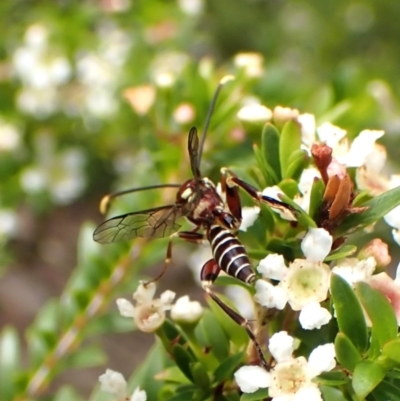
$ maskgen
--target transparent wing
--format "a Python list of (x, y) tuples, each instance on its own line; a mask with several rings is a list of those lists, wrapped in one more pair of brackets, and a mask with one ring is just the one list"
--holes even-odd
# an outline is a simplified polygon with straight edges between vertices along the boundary
[(199, 145), (199, 141), (197, 133), (197, 129), (194, 127), (192, 127), (189, 133), (188, 142), (188, 150), (190, 159), (191, 169), (194, 177), (198, 180), (200, 177), (199, 164), (198, 153)]
[(155, 238), (159, 238), (167, 236), (177, 231), (181, 227), (175, 221), (184, 215), (182, 208), (176, 205), (165, 206), (127, 214), (111, 218), (98, 226), (93, 235), (95, 241), (101, 243), (109, 243), (125, 241), (138, 237)]

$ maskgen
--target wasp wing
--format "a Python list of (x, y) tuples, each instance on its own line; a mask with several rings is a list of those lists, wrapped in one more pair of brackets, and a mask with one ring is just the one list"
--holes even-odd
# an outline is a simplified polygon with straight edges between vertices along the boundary
[(137, 237), (148, 238), (159, 238), (167, 236), (177, 231), (181, 226), (175, 222), (179, 217), (186, 215), (181, 208), (175, 204), (122, 215), (107, 220), (97, 227), (93, 235), (95, 241), (104, 244), (130, 240)]

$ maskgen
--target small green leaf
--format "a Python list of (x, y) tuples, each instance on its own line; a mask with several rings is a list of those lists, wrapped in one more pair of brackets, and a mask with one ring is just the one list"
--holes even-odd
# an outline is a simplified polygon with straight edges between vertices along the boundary
[(219, 366), (214, 373), (214, 380), (218, 383), (228, 380), (232, 378), (234, 372), (238, 369), (239, 365), (243, 360), (245, 353), (241, 352), (236, 354), (231, 355), (223, 362)]
[[(220, 323), (214, 315), (210, 310), (205, 310), (197, 328), (201, 330), (205, 340), (207, 342), (206, 346), (210, 347), (210, 351), (215, 355), (218, 360), (222, 361), (226, 359), (229, 354), (229, 341), (227, 336), (222, 328)], [(216, 304), (215, 307), (219, 307)], [(209, 304), (211, 305), (212, 300)]]
[(194, 383), (200, 388), (201, 388), (204, 393), (208, 393), (209, 389), (210, 389), (211, 383), (208, 373), (203, 364), (199, 362), (196, 362), (190, 366), (193, 379)]
[(76, 352), (67, 358), (66, 359), (66, 365), (70, 368), (85, 368), (89, 367), (98, 366), (106, 363), (107, 359), (107, 355), (103, 350), (98, 347), (94, 345), (90, 345), (81, 348)]
[(310, 198), (309, 215), (314, 221), (316, 220), (319, 215), (320, 211), (323, 201), (323, 195), (325, 190), (325, 186), (322, 180), (318, 178), (315, 178), (312, 186)]
[(363, 282), (357, 283), (355, 288), (360, 300), (372, 322), (372, 336), (377, 338), (381, 349), (388, 341), (396, 338), (398, 329), (396, 317), (392, 306), (384, 295), (377, 290), (372, 288), (367, 284)]
[(341, 247), (330, 253), (325, 259), (326, 262), (335, 260), (347, 257), (352, 255), (357, 251), (357, 247), (354, 245), (345, 245)]
[(53, 399), (55, 401), (72, 401), (70, 400), (77, 401), (82, 401), (84, 400), (74, 388), (70, 386), (63, 386), (57, 393)]
[(299, 192), (298, 188), (298, 184), (295, 180), (291, 179), (284, 179), (286, 180), (282, 180), (279, 184), (279, 188), (290, 198), (293, 199), (295, 195), (297, 195)]
[(386, 381), (382, 381), (372, 392), (373, 396), (376, 401), (389, 401), (387, 400), (393, 401), (398, 401), (400, 398), (399, 396), (400, 392), (400, 386)]
[(172, 355), (177, 365), (185, 376), (191, 381), (193, 382), (193, 378), (190, 365), (194, 362), (194, 358), (193, 357), (184, 347), (179, 344), (177, 344), (172, 347)]
[(376, 222), (400, 204), (400, 187), (396, 187), (362, 204), (363, 207), (368, 207), (368, 209), (361, 213), (357, 214), (352, 214), (347, 217), (338, 228), (334, 234), (342, 235), (355, 230), (360, 227), (364, 227), (372, 224)]
[(5, 326), (0, 334), (0, 400), (6, 400), (11, 399), (14, 392), (15, 385), (14, 380), (18, 371), (20, 368), (21, 354), (20, 343), (17, 332), (13, 327)]
[(356, 394), (362, 399), (366, 397), (384, 378), (385, 374), (381, 367), (375, 362), (371, 361), (361, 361), (355, 368), (352, 381), (352, 386)]
[(340, 386), (345, 384), (349, 382), (349, 378), (348, 377), (344, 372), (340, 371), (332, 371), (328, 372), (322, 372), (315, 380), (319, 383), (329, 386)]
[(338, 333), (335, 339), (335, 348), (336, 358), (341, 365), (345, 368), (352, 372), (357, 364), (362, 360), (361, 356), (359, 352), (350, 340), (346, 335), (342, 333)]
[(254, 145), (253, 148), (255, 158), (264, 178), (266, 186), (271, 186), (275, 184), (278, 180), (273, 169), (272, 168), (266, 161), (263, 156), (262, 151), (256, 146), (258, 145)]
[(336, 312), (339, 330), (344, 333), (360, 352), (364, 352), (367, 348), (368, 344), (367, 329), (362, 309), (360, 304), (352, 288), (343, 278), (336, 274), (332, 274), (330, 288)]
[(272, 124), (268, 123), (264, 127), (261, 136), (261, 152), (265, 159), (266, 163), (270, 166), (274, 173), (274, 177), (276, 177), (276, 181), (270, 184), (274, 185), (282, 179), (279, 156), (279, 145), (280, 135), (277, 129)]
[(301, 132), (299, 123), (292, 120), (285, 124), (282, 131), (280, 136), (279, 149), (279, 155), (280, 163), (281, 167), (282, 177), (288, 177), (288, 169), (290, 162), (290, 158), (292, 154), (300, 149), (301, 145)]
[(396, 339), (390, 341), (386, 343), (383, 347), (382, 351), (383, 355), (384, 355), (392, 360), (398, 362), (396, 363), (400, 364), (400, 338), (396, 338)]
[(348, 398), (343, 398), (345, 397), (343, 393), (340, 389), (333, 387), (321, 385), (322, 386), (319, 386), (321, 392), (323, 396), (323, 400), (326, 401), (347, 401), (345, 400), (352, 401)]
[(251, 393), (243, 394), (240, 399), (240, 401), (260, 401), (264, 400), (268, 398), (268, 389), (264, 388), (262, 388), (256, 391), (257, 392)]
[(292, 153), (289, 159), (287, 169), (284, 178), (287, 179), (292, 178), (290, 179), (298, 180), (300, 177), (304, 169), (308, 167), (310, 160), (309, 156), (308, 156), (306, 150), (298, 149)]

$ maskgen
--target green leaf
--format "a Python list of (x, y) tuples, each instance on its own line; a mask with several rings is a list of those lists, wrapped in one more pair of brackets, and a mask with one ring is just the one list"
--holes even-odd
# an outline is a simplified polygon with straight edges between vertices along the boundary
[(279, 155), (280, 163), (281, 167), (282, 177), (288, 177), (288, 168), (290, 164), (290, 158), (292, 154), (300, 149), (301, 145), (301, 132), (299, 123), (292, 120), (285, 124), (281, 133), (279, 145)]
[(340, 389), (328, 386), (320, 385), (322, 386), (319, 386), (321, 392), (323, 396), (323, 400), (326, 401), (347, 401), (345, 400), (352, 401), (348, 398), (344, 398), (345, 396), (341, 390)]
[(362, 309), (360, 304), (351, 286), (340, 276), (336, 274), (332, 274), (330, 287), (337, 317), (338, 326), (340, 331), (345, 334), (348, 338), (360, 352), (364, 352), (367, 348), (368, 344), (367, 329)]
[(336, 358), (341, 365), (345, 368), (352, 372), (357, 364), (362, 360), (361, 356), (359, 352), (354, 345), (346, 335), (342, 333), (338, 333), (335, 339), (335, 348)]
[(332, 371), (328, 372), (322, 372), (315, 380), (323, 385), (332, 386), (340, 386), (345, 384), (349, 382), (349, 378), (348, 377), (344, 372), (340, 371)]
[(179, 344), (177, 344), (172, 347), (172, 355), (177, 365), (185, 376), (191, 381), (193, 382), (193, 378), (190, 365), (194, 362), (194, 358), (193, 357), (184, 347)]
[(221, 383), (227, 380), (232, 379), (234, 372), (238, 369), (239, 365), (243, 360), (245, 353), (241, 352), (236, 354), (231, 355), (223, 362), (219, 366), (214, 373), (214, 379), (217, 383)]
[(284, 176), (285, 180), (290, 178), (296, 180), (300, 178), (301, 174), (305, 168), (309, 166), (310, 159), (306, 151), (301, 149), (297, 149), (290, 155), (286, 172)]
[(392, 306), (384, 295), (377, 290), (372, 288), (367, 284), (363, 282), (358, 282), (355, 287), (361, 302), (372, 322), (372, 336), (377, 338), (381, 349), (388, 341), (396, 338), (398, 329), (396, 317)]
[(347, 257), (353, 255), (357, 250), (357, 246), (353, 245), (345, 245), (341, 247), (332, 252), (325, 258), (325, 262), (330, 261), (331, 261)]
[(205, 393), (207, 393), (210, 391), (211, 383), (208, 373), (206, 369), (203, 364), (199, 362), (196, 362), (190, 366), (193, 379), (194, 383)]
[(373, 396), (376, 401), (389, 401), (387, 400), (394, 401), (398, 401), (400, 398), (399, 396), (400, 392), (400, 386), (396, 385), (393, 384), (386, 381), (382, 381), (372, 392)]
[(74, 401), (82, 401), (84, 400), (74, 388), (70, 386), (63, 386), (57, 393), (54, 398), (53, 400), (56, 401), (69, 401), (73, 400)]
[(319, 214), (323, 201), (323, 195), (325, 190), (325, 186), (322, 180), (318, 178), (315, 178), (312, 186), (310, 198), (309, 215), (314, 221), (315, 221)]
[(361, 361), (355, 368), (352, 381), (352, 386), (356, 394), (362, 399), (366, 397), (383, 379), (385, 374), (381, 367), (375, 362), (371, 361)]
[(21, 354), (20, 343), (17, 332), (13, 327), (5, 326), (0, 334), (0, 400), (7, 400), (12, 398), (15, 388), (14, 379), (20, 368)]
[(279, 187), (289, 198), (293, 199), (295, 195), (297, 195), (299, 193), (297, 180), (296, 181), (292, 179), (285, 179), (279, 183)]
[[(222, 327), (223, 331), (228, 339), (234, 343), (238, 347), (248, 344), (249, 338), (244, 328), (237, 323), (229, 316), (213, 301), (207, 296), (207, 302), (212, 312), (212, 314), (217, 320), (219, 324), (219, 327)], [(231, 301), (226, 297), (218, 294), (219, 298), (232, 309), (236, 310)], [(229, 347), (229, 341), (226, 341), (225, 347)], [(229, 355), (229, 350), (228, 348), (226, 356), (223, 360)]]
[(264, 127), (261, 136), (261, 151), (267, 164), (270, 166), (274, 173), (274, 178), (276, 178), (276, 181), (272, 181), (270, 185), (274, 185), (282, 180), (282, 176), (280, 167), (279, 152), (279, 145), (280, 135), (277, 129), (272, 124), (268, 123)]
[(84, 368), (102, 365), (106, 363), (107, 359), (107, 355), (102, 349), (97, 346), (93, 345), (89, 345), (81, 348), (76, 352), (70, 356), (65, 360), (67, 368)]
[(264, 178), (266, 186), (271, 186), (278, 182), (278, 180), (273, 169), (272, 168), (265, 160), (261, 151), (255, 144), (253, 147), (255, 158)]
[(385, 344), (384, 345), (382, 351), (383, 355), (384, 355), (392, 360), (398, 362), (396, 363), (400, 364), (400, 338), (396, 338), (396, 339), (390, 341)]
[(396, 187), (364, 203), (362, 206), (369, 208), (367, 210), (359, 214), (352, 214), (347, 217), (338, 228), (334, 234), (343, 235), (358, 228), (370, 225), (376, 222), (400, 204), (400, 187)]
[(259, 401), (264, 400), (268, 398), (268, 389), (264, 388), (262, 388), (253, 393), (251, 393), (243, 394), (240, 399), (240, 401)]
[(160, 373), (167, 362), (171, 358), (166, 356), (161, 342), (157, 342), (148, 352), (144, 361), (135, 371), (129, 380), (129, 388), (133, 389), (139, 386), (146, 391), (148, 400), (154, 400), (158, 399), (158, 393), (164, 384), (160, 381), (154, 380), (155, 375)]

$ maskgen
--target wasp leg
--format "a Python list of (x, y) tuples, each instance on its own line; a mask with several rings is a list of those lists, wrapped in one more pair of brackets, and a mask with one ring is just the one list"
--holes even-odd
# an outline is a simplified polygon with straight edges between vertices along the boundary
[(243, 317), (231, 308), (220, 299), (212, 290), (212, 285), (221, 270), (217, 263), (214, 259), (210, 259), (209, 261), (205, 263), (201, 271), (201, 280), (202, 286), (204, 290), (218, 305), (230, 318), (245, 329), (249, 337), (253, 343), (258, 355), (261, 363), (268, 371), (270, 368), (269, 364), (265, 360), (263, 352), (259, 343), (256, 337), (251, 328), (249, 321)]
[(183, 231), (172, 234), (168, 243), (166, 255), (164, 265), (162, 270), (156, 277), (149, 281), (144, 284), (145, 286), (153, 282), (157, 281), (164, 275), (168, 268), (171, 264), (172, 254), (172, 241), (176, 236), (186, 241), (193, 243), (199, 244), (206, 240), (206, 238), (204, 234), (196, 232), (200, 227), (196, 227), (191, 231)]
[(240, 222), (242, 221), (242, 213), (241, 202), (239, 194), (238, 185), (227, 185), (227, 180), (228, 176), (225, 172), (221, 170), (222, 174), (221, 179), (221, 187), (223, 195), (224, 195), (229, 209), (236, 219)]
[(250, 195), (254, 199), (259, 202), (264, 202), (272, 208), (277, 209), (289, 216), (289, 219), (295, 221), (297, 220), (296, 215), (296, 210), (291, 206), (283, 202), (268, 196), (264, 195), (256, 188), (237, 177), (233, 172), (226, 168), (222, 168), (221, 173), (225, 176), (226, 186), (228, 188), (240, 187)]

